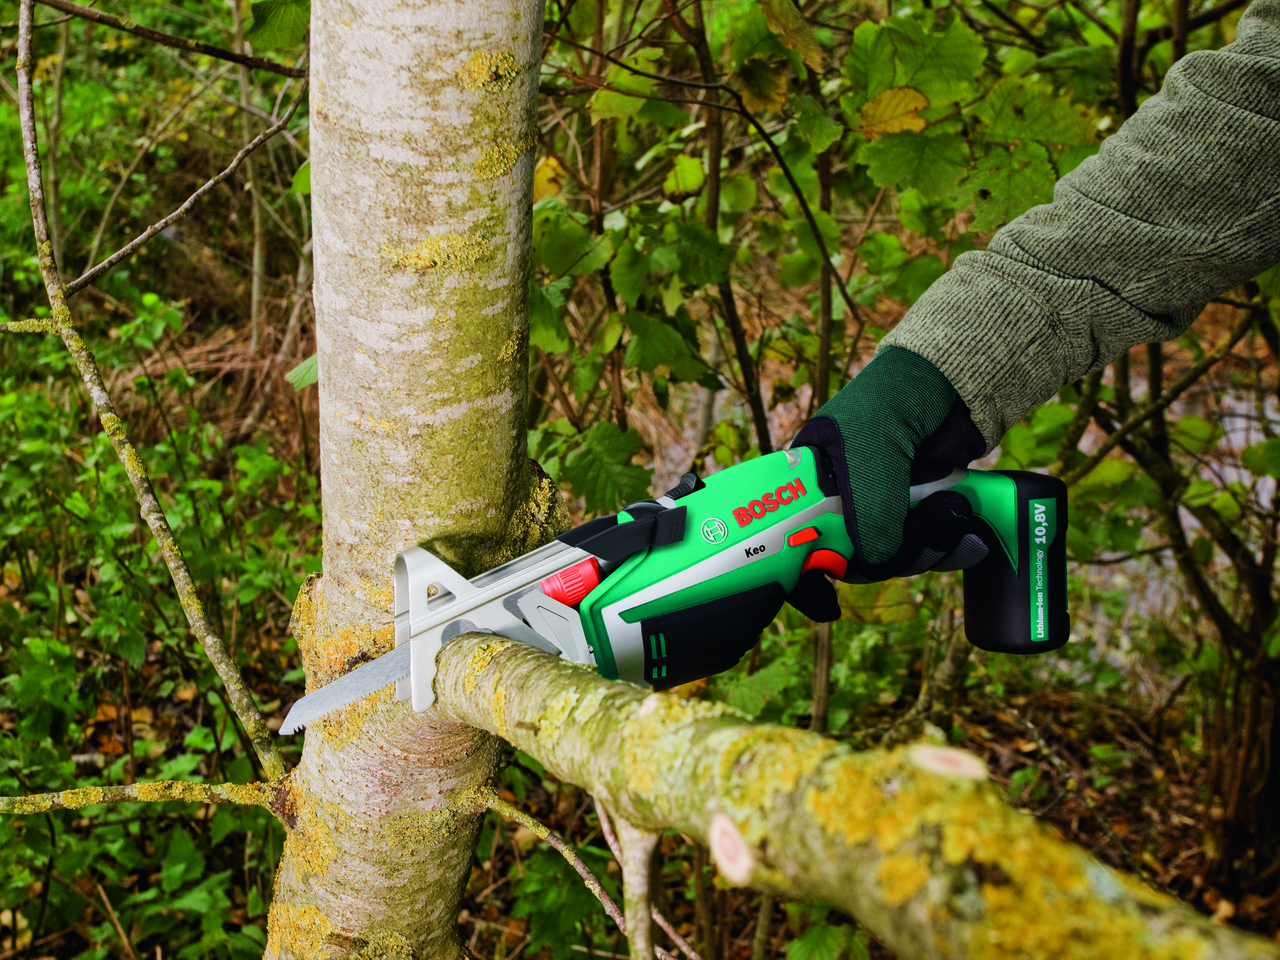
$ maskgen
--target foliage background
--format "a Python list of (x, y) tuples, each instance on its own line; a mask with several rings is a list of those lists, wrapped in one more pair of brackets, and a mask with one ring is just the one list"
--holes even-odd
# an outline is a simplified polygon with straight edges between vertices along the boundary
[[(672, 485), (684, 469), (716, 470), (783, 445), (953, 259), (1038, 202), (1154, 91), (1178, 55), (1231, 42), (1242, 4), (1069, 0), (857, 4), (843, 0), (733, 0), (707, 5), (639, 0), (553, 0), (547, 6), (531, 297), (529, 450), (561, 485), (581, 520)], [(1012, 430), (985, 466), (1051, 469), (1071, 481), (1072, 645), (1034, 661), (968, 653), (954, 575), (841, 589), (845, 618), (825, 633), (788, 610), (736, 670), (682, 692), (725, 700), (752, 716), (821, 729), (867, 747), (912, 729), (983, 753), (1013, 803), (1052, 821), (1079, 843), (1222, 919), (1274, 936), (1280, 929), (1280, 782), (1275, 584), (1279, 276), (1274, 270), (1216, 302), (1175, 345), (1136, 348), (1101, 377), (1070, 386)], [(268, 715), (281, 715), (302, 685), (287, 619), (300, 582), (320, 567), (311, 326), (306, 122), (300, 119), (188, 217), (81, 294), (72, 306), (141, 449), (209, 609)], [(210, 667), (195, 650), (118, 464), (60, 346), (49, 339), (0, 334), (0, 790), (10, 795), (166, 777), (245, 782), (257, 774)], [(263, 810), (138, 804), (0, 822), (0, 955), (96, 957), (119, 955), (258, 956), (282, 833)], [(58, 263), (69, 279), (176, 206), (275, 116), (297, 82), (172, 50), (41, 7), (36, 91)], [(478, 957), (621, 951), (593, 899), (532, 833), (491, 815), (477, 849), (462, 925)], [(785, 903), (726, 887), (696, 847), (674, 834), (662, 840), (665, 910), (706, 957), (863, 958), (888, 952), (820, 903)], [(263, 1), (238, 9), (186, 0), (130, 6), (130, 16), (157, 30), (305, 64), (306, 4)], [(14, 96), (7, 80), (0, 103), (0, 321), (42, 315)], [(610, 886), (616, 874), (589, 801), (516, 754), (501, 789), (573, 840)], [(1098, 458), (1090, 455), (1185, 374), (1187, 389)], [(16, 4), (0, 2), (0, 55), (13, 75)], [(1228, 333), (1236, 337), (1218, 363), (1200, 363)]]

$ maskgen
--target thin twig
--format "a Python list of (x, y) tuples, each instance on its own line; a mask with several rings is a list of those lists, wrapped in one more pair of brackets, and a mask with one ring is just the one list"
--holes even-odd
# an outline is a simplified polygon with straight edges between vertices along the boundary
[(108, 915), (109, 919), (119, 938), (127, 956), (132, 960), (138, 959), (122, 928), (115, 912), (101, 884), (97, 884), (96, 889)]
[(1160, 397), (1134, 412), (1111, 432), (1107, 438), (1085, 462), (1064, 477), (1066, 484), (1072, 486), (1084, 478), (1119, 444), (1150, 418), (1168, 407), (1212, 366), (1226, 357), (1255, 321), (1255, 317), (1251, 311), (1243, 317), (1226, 337), (1164, 392)]
[(121, 193), (141, 161), (158, 142), (171, 123), (178, 118), (188, 105), (224, 76), (231, 67), (227, 67), (211, 78), (203, 78), (201, 85), (194, 86), (162, 120), (137, 150), (132, 160), (120, 177), (106, 204), (98, 226), (93, 237), (85, 269), (91, 268), (96, 260), (103, 236), (110, 221), (113, 208)]
[(164, 33), (140, 26), (131, 20), (123, 20), (99, 11), (63, 0), (35, 0), (43, 5), (57, 9), (83, 19), (129, 33), (171, 48), (187, 50), (243, 65), (253, 69), (262, 69), (287, 77), (300, 78), (308, 75), (305, 68), (291, 67), (263, 58), (246, 56), (193, 40)]
[(703, 960), (700, 956), (686, 940), (678, 934), (670, 922), (654, 907), (651, 912), (653, 919), (679, 949), (691, 960)]
[(189, 625), (216, 670), (269, 780), (277, 780), (285, 776), (285, 764), (238, 668), (220, 638), (212, 631), (186, 562), (157, 497), (144, 464), (131, 442), (104, 384), (96, 359), (74, 326), (54, 262), (45, 203), (37, 139), (32, 82), (32, 32), (34, 0), (20, 0), (18, 67), (19, 112), (30, 204), (39, 265), (51, 307), (49, 322), (75, 360), (104, 429), (132, 484), (142, 516), (154, 536), (167, 565)]
[(13, 948), (0, 954), (0, 960), (11, 960), (26, 953), (31, 949), (49, 944), (61, 939), (76, 931), (77, 927), (73, 926), (58, 932), (42, 937), (23, 946)]
[[(620, 864), (622, 859), (622, 848), (608, 813), (598, 799), (592, 798), (604, 838), (615, 858)], [(676, 932), (673, 926), (656, 907), (651, 910), (652, 918), (690, 960), (703, 960), (696, 950)]]
[(486, 806), (506, 819), (520, 823), (549, 845), (558, 851), (583, 880), (588, 889), (597, 897), (606, 913), (615, 923), (622, 934), (626, 935), (626, 924), (622, 913), (595, 876), (578, 855), (575, 850), (543, 823), (493, 794), (489, 794), (483, 798)]
[(602, 833), (610, 850), (616, 859), (620, 861), (621, 857), (621, 846), (608, 813), (598, 799), (593, 798), (594, 805), (600, 824)]
[(70, 297), (139, 249), (143, 245), (175, 221), (183, 218), (200, 198), (234, 174), (247, 157), (268, 140), (286, 127), (301, 103), (307, 86), (305, 82), (282, 119), (255, 138), (236, 154), (228, 167), (201, 186), (174, 212), (154, 224), (129, 243), (67, 285), (65, 289), (65, 296)]
[(55, 810), (82, 809), (86, 807), (123, 803), (158, 803), (173, 802), (222, 803), (270, 807), (279, 802), (281, 790), (287, 789), (277, 782), (255, 782), (247, 784), (211, 783), (172, 780), (135, 783), (121, 786), (87, 787), (21, 797), (0, 797), (0, 814), (30, 815)]

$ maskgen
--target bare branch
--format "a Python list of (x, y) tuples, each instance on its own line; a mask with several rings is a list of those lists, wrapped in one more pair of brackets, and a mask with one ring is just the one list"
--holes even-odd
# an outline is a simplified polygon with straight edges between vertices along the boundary
[(675, 929), (660, 911), (654, 907), (651, 912), (652, 918), (680, 950), (691, 960), (703, 960), (698, 953)]
[(212, 78), (204, 78), (185, 95), (160, 122), (137, 149), (132, 160), (121, 175), (116, 186), (107, 202), (92, 240), (85, 270), (91, 268), (96, 260), (103, 236), (109, 223), (115, 203), (141, 161), (159, 141), (171, 124), (180, 116), (187, 106), (207, 89), (223, 77), (230, 67), (226, 67)]
[(130, 802), (159, 803), (175, 801), (263, 806), (271, 808), (281, 802), (282, 791), (288, 790), (281, 782), (257, 782), (241, 785), (229, 783), (214, 784), (183, 781), (154, 781), (121, 786), (88, 787), (22, 797), (0, 797), (0, 813), (19, 815), (39, 814), (54, 810), (82, 809), (87, 807)]
[(493, 794), (483, 797), (486, 806), (506, 819), (515, 821), (525, 826), (546, 843), (556, 849), (581, 877), (589, 890), (597, 897), (605, 911), (625, 936), (626, 924), (622, 913), (595, 876), (571, 847), (543, 823)]
[(1066, 484), (1071, 487), (1089, 474), (1118, 444), (1149, 419), (1168, 407), (1212, 366), (1226, 357), (1255, 321), (1255, 317), (1252, 312), (1245, 314), (1228, 335), (1153, 402), (1149, 402), (1133, 413), (1120, 424), (1085, 462), (1064, 477)]
[(140, 26), (131, 20), (123, 20), (91, 8), (82, 6), (63, 0), (35, 0), (43, 5), (57, 9), (83, 19), (129, 33), (168, 47), (195, 52), (255, 69), (261, 69), (291, 78), (307, 77), (308, 70), (304, 67), (291, 67), (264, 58), (250, 57), (187, 38), (167, 34)]
[(102, 885), (98, 884), (96, 888), (102, 903), (105, 907), (108, 917), (120, 940), (128, 960), (138, 960), (137, 956), (132, 947), (121, 925), (113, 907)]
[(161, 551), (191, 629), (213, 665), (269, 779), (278, 780), (286, 774), (284, 762), (245, 682), (222, 640), (212, 630), (183, 555), (170, 528), (142, 460), (131, 442), (104, 384), (96, 358), (74, 326), (53, 256), (43, 190), (32, 88), (32, 35), (34, 0), (21, 0), (19, 21), (18, 70), (19, 112), (33, 226), (36, 238), (38, 261), (51, 307), (49, 322), (77, 363), (78, 369), (98, 412), (101, 423), (132, 484), (141, 513)]
[(228, 167), (200, 187), (175, 211), (150, 227), (128, 244), (65, 286), (65, 296), (72, 296), (124, 259), (131, 255), (147, 242), (171, 224), (185, 217), (197, 201), (219, 184), (228, 179), (257, 148), (286, 127), (301, 103), (307, 85), (304, 80), (302, 88), (285, 114), (276, 124), (264, 131), (237, 153)]

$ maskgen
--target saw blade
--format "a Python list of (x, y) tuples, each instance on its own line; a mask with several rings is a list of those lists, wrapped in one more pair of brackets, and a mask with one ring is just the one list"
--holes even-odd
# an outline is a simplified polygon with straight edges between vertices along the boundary
[(279, 731), (280, 736), (295, 733), (315, 720), (353, 702), (410, 674), (410, 644), (404, 644), (309, 694), (297, 701), (284, 719)]

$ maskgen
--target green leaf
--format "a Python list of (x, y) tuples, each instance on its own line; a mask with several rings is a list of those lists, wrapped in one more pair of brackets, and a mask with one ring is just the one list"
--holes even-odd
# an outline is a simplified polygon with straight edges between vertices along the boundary
[(845, 944), (845, 929), (825, 924), (819, 924), (809, 928), (799, 937), (786, 946), (786, 960), (838, 960)]
[(683, 127), (689, 123), (689, 115), (687, 111), (677, 105), (661, 99), (647, 99), (635, 114), (635, 119), (642, 122), (651, 123), (664, 128)]
[(647, 497), (651, 483), (652, 471), (631, 463), (631, 459), (641, 450), (642, 440), (633, 428), (624, 433), (611, 420), (594, 425), (584, 436), (582, 444), (566, 457), (563, 473), (575, 493), (584, 497), (588, 512), (602, 513), (614, 510), (626, 503)]
[(851, 92), (842, 99), (842, 106), (848, 114), (850, 123), (858, 123), (857, 112), (866, 101), (894, 85), (895, 71), (894, 49), (890, 30), (870, 20), (865, 20), (855, 30), (851, 49), (845, 60), (845, 72), (852, 87)]
[(806, 65), (817, 72), (823, 68), (823, 54), (822, 49), (812, 28), (791, 0), (762, 0), (762, 7), (769, 29), (787, 49), (795, 51), (802, 57)]
[(789, 288), (802, 287), (814, 281), (818, 277), (820, 270), (819, 261), (813, 256), (803, 251), (798, 251), (776, 258), (779, 266), (778, 278), (780, 283)]
[[(646, 103), (656, 81), (651, 78), (638, 75), (622, 67), (615, 65), (606, 74), (606, 83), (611, 89), (597, 90), (588, 102), (588, 108), (593, 124), (608, 119), (625, 119), (636, 115)], [(661, 51), (654, 49), (643, 49), (623, 61), (635, 69), (648, 70), (654, 60), (661, 56)], [(637, 96), (627, 96), (628, 92)]]
[(300, 392), (305, 388), (318, 382), (318, 358), (316, 354), (312, 354), (285, 374), (285, 379), (294, 387), (295, 391)]
[(1042, 147), (1033, 150), (1023, 149), (1012, 151), (996, 148), (979, 162), (964, 183), (960, 193), (961, 207), (973, 206), (976, 213), (970, 229), (979, 232), (992, 231), (1017, 217), (1031, 207), (1052, 201), (1055, 176)]
[(758, 717), (768, 703), (794, 682), (796, 675), (795, 662), (781, 657), (749, 676), (734, 675), (725, 679), (725, 700), (732, 707), (752, 718)]
[(720, 204), (722, 213), (733, 215), (739, 215), (747, 212), (754, 208), (758, 201), (758, 193), (754, 181), (751, 177), (743, 175), (733, 175), (723, 179), (721, 185)]
[(912, 87), (922, 92), (933, 106), (964, 100), (968, 93), (968, 84), (982, 72), (986, 48), (981, 39), (957, 16), (943, 32), (928, 31), (917, 21), (895, 16), (885, 22), (892, 33), (892, 41), (899, 57), (894, 85)]
[(309, 29), (310, 13), (310, 2), (282, 2), (278, 0), (265, 0), (251, 4), (252, 25), (245, 33), (245, 39), (260, 49), (268, 49), (301, 43), (305, 38)]
[(810, 147), (815, 155), (823, 153), (833, 144), (839, 141), (845, 131), (842, 125), (829, 117), (826, 112), (812, 96), (802, 95), (794, 99), (796, 112), (795, 127), (798, 134)]
[(1035, 141), (1058, 146), (1072, 146), (1092, 142), (1093, 134), (1090, 124), (1067, 99), (1054, 96), (1043, 85), (1033, 84), (1012, 77), (1001, 80), (974, 110), (974, 114), (986, 125), (985, 136), (990, 141), (1008, 143)]
[(763, 11), (758, 4), (750, 3), (746, 11), (736, 16), (731, 36), (730, 57), (733, 73), (740, 71), (743, 65), (754, 58), (763, 57), (767, 58), (787, 55), (787, 50), (770, 28)]
[(560, 315), (560, 310), (565, 302), (565, 291), (572, 285), (572, 278), (566, 277), (554, 280), (544, 285), (540, 284), (531, 276), (530, 281), (529, 330), (529, 341), (531, 345), (549, 353), (564, 353), (572, 347), (571, 337)]
[(622, 245), (610, 265), (610, 275), (615, 291), (627, 305), (634, 307), (638, 305), (641, 297), (646, 291), (651, 263), (649, 255), (640, 252), (632, 242), (628, 241)]
[(1203, 506), (1209, 504), (1217, 497), (1219, 490), (1215, 482), (1205, 479), (1198, 479), (1190, 482), (1181, 497), (1181, 501), (1188, 506)]
[(1259, 274), (1256, 279), (1263, 297), (1280, 297), (1280, 263)]
[(1226, 524), (1231, 524), (1238, 520), (1242, 512), (1242, 500), (1246, 494), (1240, 489), (1238, 484), (1231, 484), (1229, 489), (1224, 489), (1216, 496), (1210, 505)]
[(947, 266), (939, 257), (929, 254), (922, 254), (905, 264), (898, 273), (896, 280), (889, 284), (886, 292), (895, 299), (901, 300), (905, 305), (910, 306), (939, 278), (946, 272)]
[[(837, 221), (828, 213), (819, 209), (811, 210), (828, 252), (838, 249), (838, 244), (841, 234), (841, 229)], [(800, 219), (791, 223), (798, 247), (819, 262), (823, 259), (822, 254), (811, 227), (806, 219)]]
[(1280, 439), (1272, 438), (1250, 446), (1242, 454), (1241, 461), (1245, 468), (1256, 476), (1268, 476), (1280, 478)]
[(682, 154), (675, 158), (674, 165), (663, 182), (663, 191), (670, 198), (677, 201), (697, 193), (703, 187), (705, 176), (702, 159)]
[(1268, 656), (1273, 659), (1280, 657), (1280, 617), (1277, 618), (1268, 629), (1264, 635), (1263, 641), (1265, 650)]
[(880, 232), (872, 234), (865, 238), (858, 248), (858, 253), (868, 272), (874, 275), (881, 275), (897, 268), (905, 263), (908, 256), (900, 239), (889, 233)]
[(301, 194), (310, 194), (311, 190), (311, 178), (310, 163), (308, 158), (296, 172), (292, 180), (290, 189)]
[(714, 233), (697, 223), (681, 222), (676, 225), (679, 241), (676, 246), (676, 252), (679, 259), (679, 276), (687, 283), (694, 286), (702, 286), (717, 283), (723, 279), (734, 254), (734, 249), (721, 245)]
[(168, 849), (161, 872), (161, 885), (165, 893), (170, 893), (177, 889), (187, 880), (199, 878), (204, 871), (205, 859), (196, 848), (189, 834), (182, 827), (176, 827), (171, 835)]
[(868, 166), (868, 173), (877, 186), (905, 188), (914, 187), (925, 197), (938, 198), (951, 194), (966, 170), (969, 150), (963, 138), (950, 134), (931, 136), (910, 132), (887, 134), (863, 146), (859, 159)]
[(652, 321), (639, 313), (629, 313), (625, 319), (633, 334), (626, 344), (625, 363), (629, 366), (648, 372), (660, 365), (669, 366), (679, 358), (689, 355), (688, 346), (678, 331), (664, 323)]
[(1194, 455), (1203, 453), (1210, 449), (1221, 437), (1221, 430), (1217, 425), (1198, 417), (1185, 417), (1169, 425), (1168, 431), (1170, 439), (1188, 453)]
[(540, 259), (549, 272), (559, 277), (565, 275), (580, 276), (599, 270), (613, 257), (613, 245), (607, 236), (596, 237), (585, 227), (567, 216), (557, 217), (551, 216), (535, 227), (534, 244)]
[[(1114, 66), (1116, 54), (1114, 46), (1107, 44), (1090, 44), (1057, 50), (1037, 59), (1030, 55), (1033, 62), (1027, 69), (1033, 69), (1041, 73), (1061, 71), (1054, 79), (1068, 88), (1074, 101), (1085, 106), (1098, 106), (1111, 95)], [(1029, 51), (1015, 51), (1023, 57), (1028, 56)], [(1013, 74), (1014, 70), (1006, 69), (1006, 73)], [(1014, 60), (1013, 53), (1006, 62)]]

